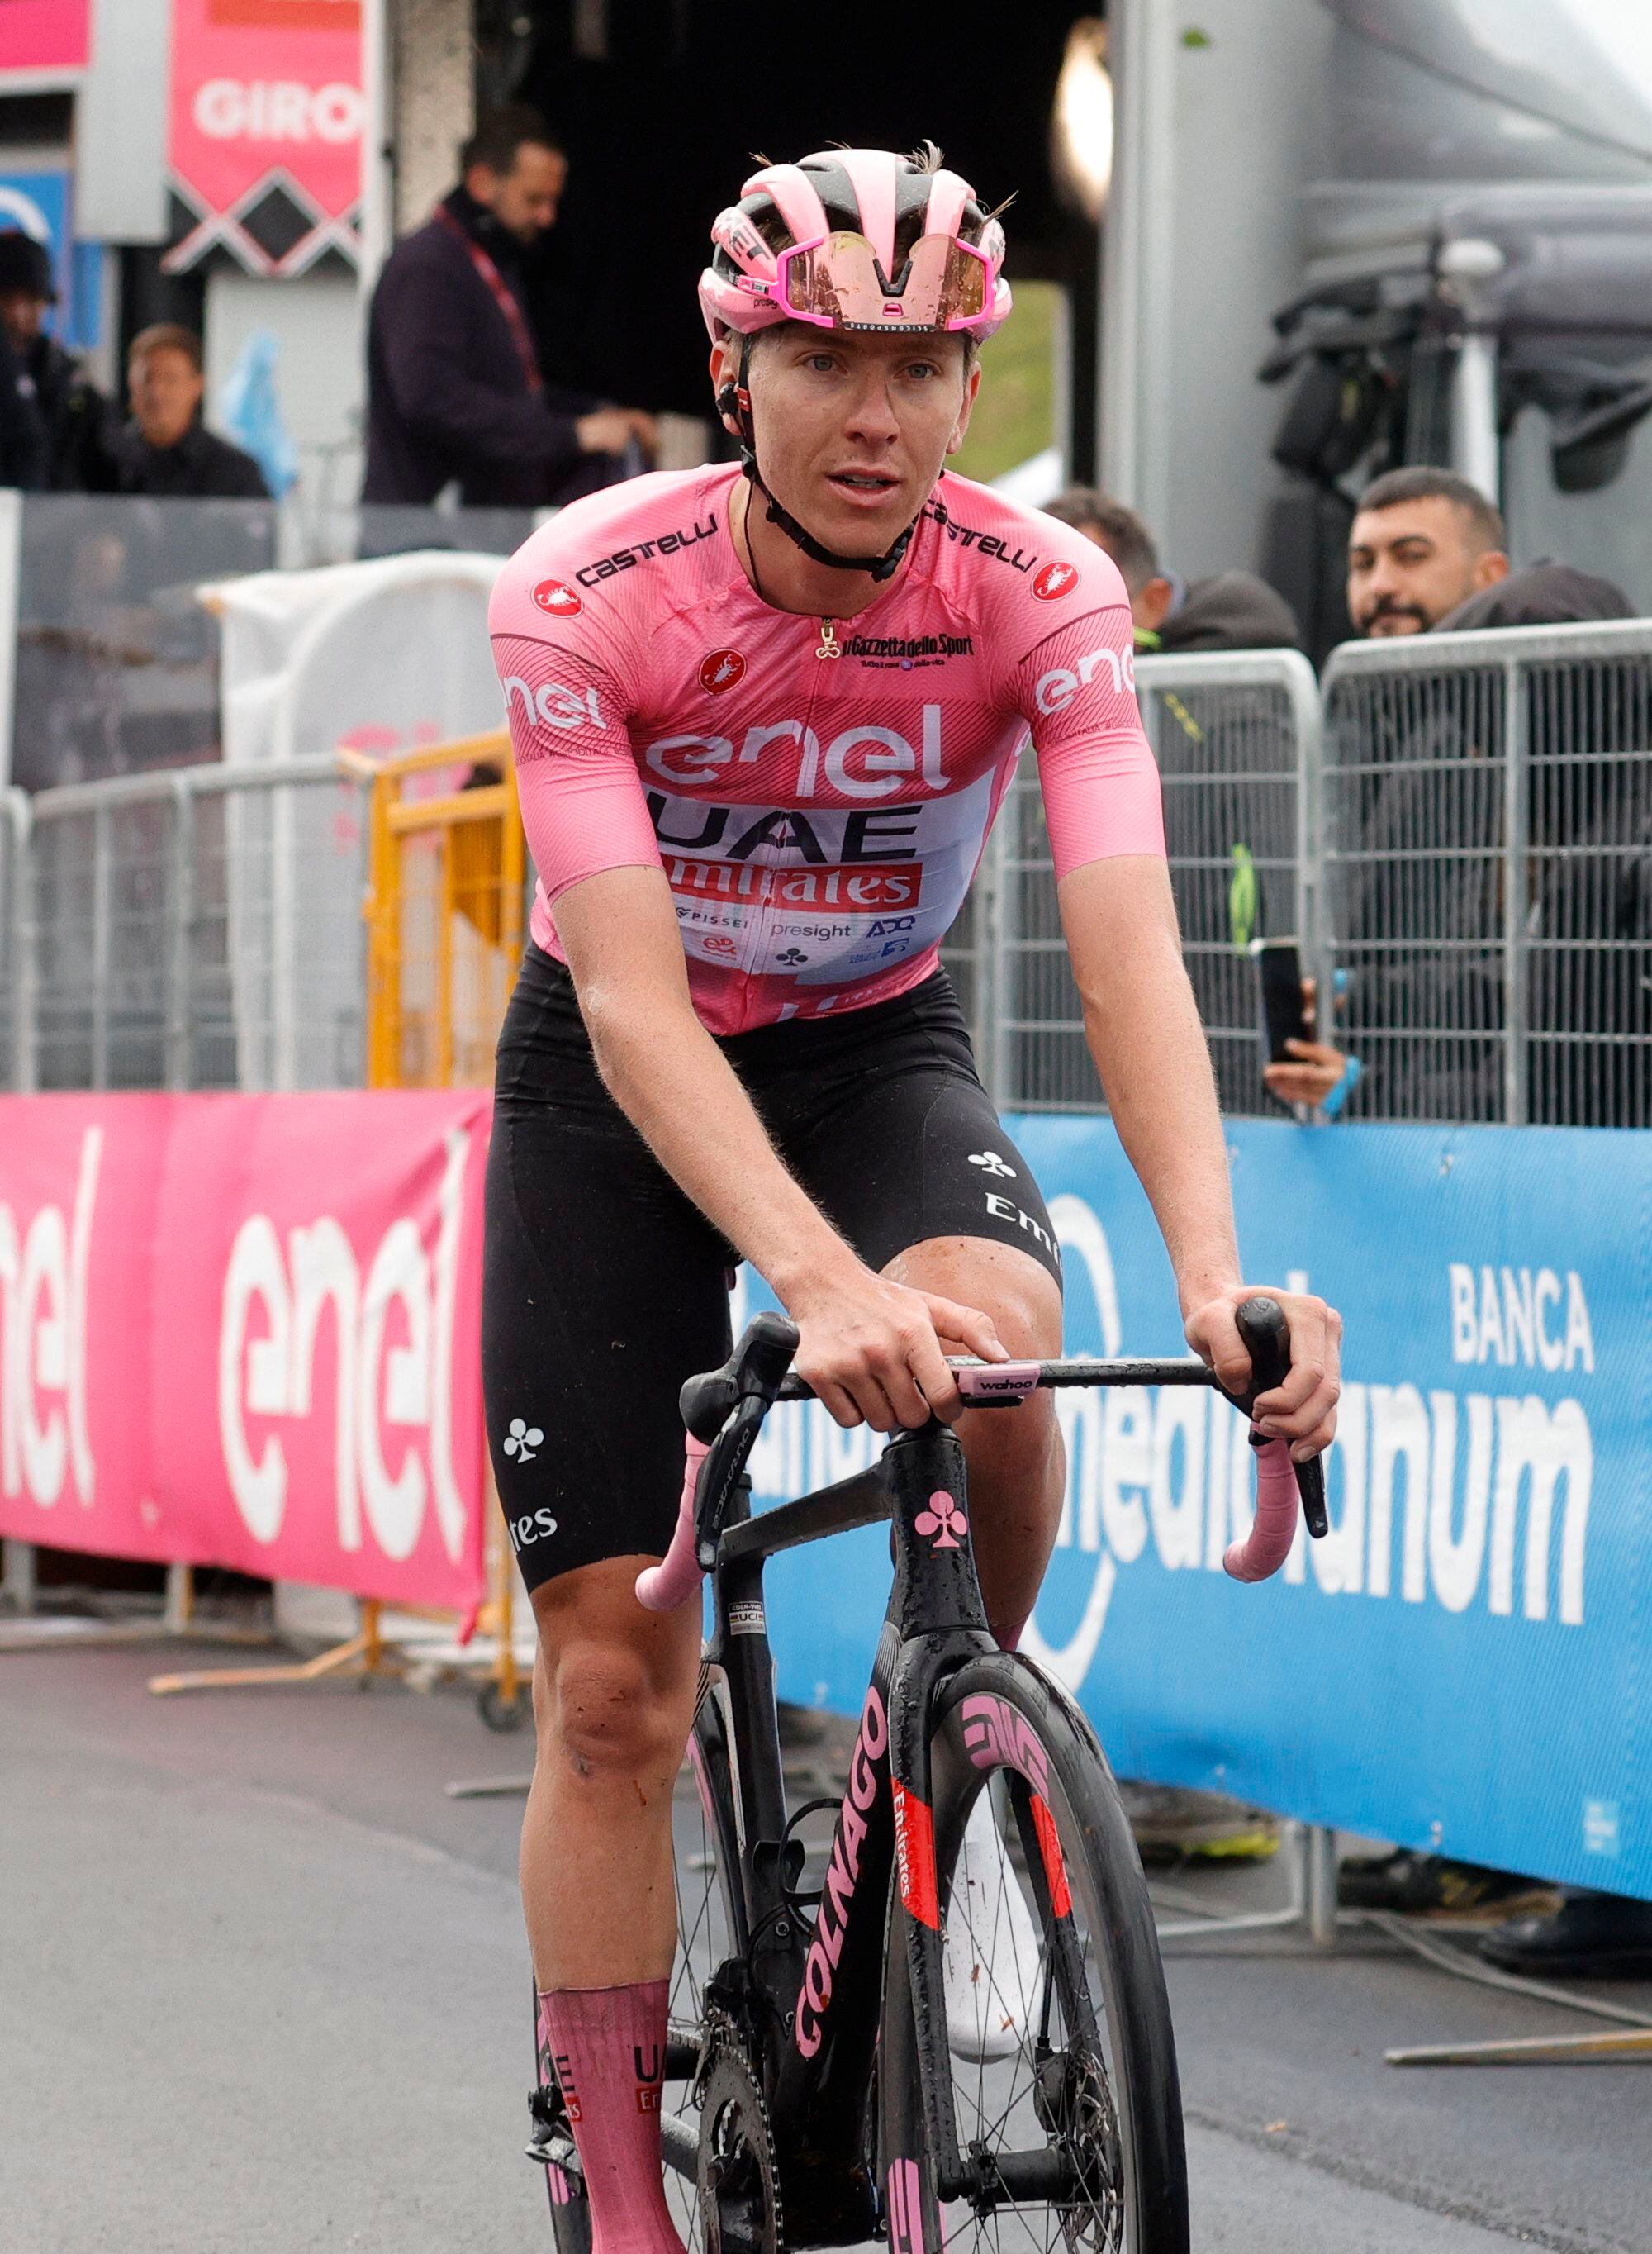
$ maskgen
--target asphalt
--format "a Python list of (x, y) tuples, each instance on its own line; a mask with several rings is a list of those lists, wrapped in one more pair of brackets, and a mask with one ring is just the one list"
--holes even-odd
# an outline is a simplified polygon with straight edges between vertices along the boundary
[[(517, 1798), (453, 1799), (450, 1782), (520, 1775), (528, 1742), (486, 1733), (468, 1696), (340, 1685), (156, 1700), (144, 1689), (152, 1670), (212, 1657), (162, 1646), (0, 1656), (0, 2250), (26, 2254), (522, 2254), (549, 2244), (540, 2183), (520, 2152), (531, 2061), (528, 1976), (514, 1892)], [(1398, 2072), (1383, 2062), (1387, 2046), (1588, 2030), (1600, 2021), (1450, 1979), (1376, 1936), (1353, 1933), (1330, 1956), (1293, 1940), (1173, 1942), (1167, 1951), (1187, 2104), (1198, 2254), (1489, 2254), (1513, 2243), (1574, 2254), (1647, 2254), (1652, 2248), (1652, 2069), (1635, 2065)], [(1262, 1902), (1284, 1883), (1279, 1868), (1197, 1881), (1213, 1901)], [(1652, 1992), (1613, 1990), (1614, 1999), (1652, 2009)]]

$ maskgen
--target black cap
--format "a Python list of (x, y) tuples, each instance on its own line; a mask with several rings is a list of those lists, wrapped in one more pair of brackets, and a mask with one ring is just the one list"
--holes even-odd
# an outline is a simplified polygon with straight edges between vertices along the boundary
[(27, 234), (13, 229), (0, 233), (0, 294), (22, 292), (53, 304), (58, 300), (49, 255), (45, 248)]

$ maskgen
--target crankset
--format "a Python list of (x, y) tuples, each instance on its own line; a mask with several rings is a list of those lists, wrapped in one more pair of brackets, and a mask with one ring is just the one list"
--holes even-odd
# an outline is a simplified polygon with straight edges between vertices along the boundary
[(698, 2197), (707, 2254), (779, 2254), (783, 2236), (777, 2160), (767, 2106), (749, 2053), (734, 2025), (717, 2020), (708, 2029), (708, 2046), (697, 2087), (701, 2114), (698, 2175)]

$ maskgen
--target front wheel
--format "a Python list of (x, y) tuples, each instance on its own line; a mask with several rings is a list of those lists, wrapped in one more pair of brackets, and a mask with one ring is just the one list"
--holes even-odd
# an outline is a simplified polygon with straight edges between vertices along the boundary
[[(948, 1970), (946, 2009), (927, 2062), (921, 2056), (909, 1975), (907, 1914), (896, 1899), (891, 1916), (882, 2024), (882, 2164), (890, 2254), (979, 2245), (994, 2253), (1188, 2254), (1189, 2237), (1183, 2129), (1173, 2035), (1153, 1915), (1136, 1849), (1105, 1759), (1087, 1725), (1033, 1667), (1010, 1656), (972, 1660), (938, 1691), (931, 1725), (931, 1794), (939, 1908)], [(944, 2197), (924, 2125), (924, 2076), (951, 2093), (966, 2183)]]

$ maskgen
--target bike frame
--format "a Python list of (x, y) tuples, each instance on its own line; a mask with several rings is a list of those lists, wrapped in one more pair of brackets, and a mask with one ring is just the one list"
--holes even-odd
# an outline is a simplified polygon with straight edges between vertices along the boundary
[[(938, 2199), (986, 2204), (1059, 2194), (1049, 2152), (994, 2156), (990, 2179), (960, 2151), (950, 2074), (930, 1757), (934, 1693), (943, 1679), (975, 1658), (1000, 1656), (987, 1625), (972, 1554), (964, 1451), (939, 1421), (896, 1434), (869, 1471), (753, 1518), (741, 1466), (774, 1402), (810, 1397), (796, 1377), (754, 1390), (739, 1380), (756, 1325), (727, 1369), (685, 1387), (685, 1417), (694, 1389), (721, 1387), (734, 1460), (714, 1478), (715, 1450), (700, 1473), (694, 1549), (711, 1581), (712, 1621), (703, 1654), (694, 1751), (708, 1699), (720, 1712), (736, 1832), (732, 1887), (735, 1955), (711, 1974), (707, 2001), (734, 2018), (758, 2047), (793, 2244), (857, 2243), (876, 2233), (879, 2194), (867, 2160), (868, 2111), (877, 2047), (893, 1884), (899, 1886), (927, 2148)], [(766, 1560), (780, 1552), (887, 1519), (892, 1522), (893, 1583), (813, 1925), (805, 1927), (794, 1887), (805, 1858), (786, 1812), (763, 1586)], [(960, 1366), (959, 1389), (974, 1406), (1012, 1410), (1035, 1388), (1215, 1384), (1202, 1362), (1116, 1360)], [(1289, 1351), (1279, 1308), (1260, 1298), (1237, 1311), (1271, 1330), (1250, 1332), (1255, 1392), (1284, 1376)], [(1015, 1815), (1030, 1852), (1035, 1833), (1047, 1889), (1065, 1893), (1059, 1851), (1035, 1796)], [(1323, 1486), (1315, 1466), (1296, 1472), (1311, 1532), (1324, 1531)], [(694, 2166), (686, 2143), (668, 2132), (675, 2165)], [(680, 2034), (671, 2049), (692, 2072)]]
[[(930, 1695), (942, 1673), (998, 1648), (988, 1630), (970, 1543), (963, 1450), (948, 1429), (936, 1422), (896, 1438), (876, 1466), (834, 1487), (725, 1528), (712, 1574), (712, 1624), (704, 1655), (704, 1693), (722, 1706), (739, 1845), (738, 1887), (755, 2012), (764, 2027), (771, 2120), (784, 2172), (789, 2232), (803, 2243), (846, 2243), (871, 2235), (876, 2210), (864, 2134), (880, 2014), (891, 1875), (898, 1859), (901, 1897), (910, 1913), (912, 1983), (922, 2040), (932, 2027), (945, 2054), (941, 1939), (929, 1787)], [(789, 1839), (763, 1586), (765, 1562), (778, 1552), (889, 1518), (893, 1522), (895, 1577), (813, 1929), (801, 1926), (790, 1895), (804, 1852)], [(960, 2175), (951, 2084), (925, 2090), (925, 2113), (943, 2185)]]

